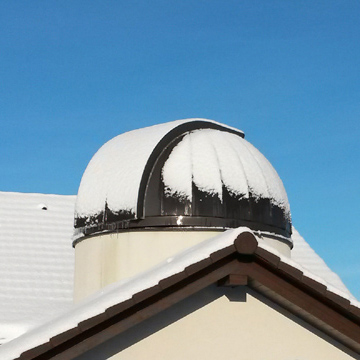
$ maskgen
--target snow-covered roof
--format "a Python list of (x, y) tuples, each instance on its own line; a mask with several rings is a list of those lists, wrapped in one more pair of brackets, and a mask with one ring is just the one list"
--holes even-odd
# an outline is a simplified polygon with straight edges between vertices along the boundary
[(349, 295), (350, 297), (354, 298), (353, 296), (344, 284), (338, 275), (329, 268), (325, 262), (310, 246), (293, 226), (292, 238), (294, 246), (291, 252), (291, 258), (297, 263), (319, 278), (324, 280), (332, 287), (334, 287)]
[[(74, 250), (71, 246), (74, 207), (76, 196), (15, 193), (0, 192), (0, 326), (0, 343), (6, 342), (66, 310), (70, 309), (72, 305), (73, 278), (74, 266)], [(337, 274), (334, 273), (293, 227), (293, 242), (292, 259), (320, 279), (324, 280), (332, 286), (347, 294), (352, 296)]]
[(75, 196), (15, 193), (7, 192), (0, 192), (0, 344), (20, 335), (31, 327), (36, 326), (70, 308), (72, 304), (74, 260), (74, 250), (71, 245), (71, 240), (73, 229), (73, 219)]
[[(0, 355), (3, 360), (17, 358), (22, 352), (48, 342), (53, 338), (70, 330), (78, 328), (79, 324), (92, 318), (96, 318), (107, 310), (130, 299), (132, 299), (134, 295), (158, 285), (161, 281), (179, 273), (183, 272), (193, 264), (197, 264), (208, 258), (219, 251), (232, 248), (235, 240), (239, 235), (245, 232), (252, 232), (247, 228), (239, 228), (226, 231), (220, 235), (196, 245), (173, 257), (166, 260), (150, 270), (136, 276), (108, 286), (75, 306), (65, 314), (52, 321), (37, 328), (32, 330), (0, 348)], [(258, 248), (265, 250), (267, 254), (272, 254), (279, 258), (281, 263), (289, 264), (291, 268), (301, 271), (304, 277), (312, 279), (318, 282), (320, 278), (310, 272), (301, 265), (281, 254), (265, 243), (260, 239), (258, 239)], [(320, 279), (320, 283), (325, 285), (329, 291), (338, 295), (349, 302), (353, 307), (360, 308), (360, 303), (348, 295), (348, 294), (334, 288), (324, 280)], [(59, 343), (55, 339), (53, 345)]]
[[(232, 228), (246, 225), (256, 230), (271, 231), (289, 238), (291, 233), (291, 217), (287, 195), (282, 182), (275, 170), (263, 155), (245, 139), (242, 131), (206, 119), (188, 119), (158, 125), (128, 132), (118, 136), (108, 142), (94, 155), (82, 177), (76, 204), (75, 227), (79, 229), (77, 237), (100, 231), (113, 231), (125, 227), (150, 227), (150, 221), (143, 222), (139, 220), (153, 218), (151, 226), (179, 226)], [(165, 216), (180, 216), (185, 217), (180, 225), (175, 219), (160, 220)]]

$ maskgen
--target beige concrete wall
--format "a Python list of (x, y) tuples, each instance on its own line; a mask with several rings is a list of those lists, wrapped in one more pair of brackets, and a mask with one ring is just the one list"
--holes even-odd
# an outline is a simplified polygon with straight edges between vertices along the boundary
[(183, 250), (207, 239), (222, 233), (218, 231), (138, 231), (140, 232), (133, 231), (102, 235), (86, 239), (75, 246), (75, 256), (74, 301), (76, 302), (107, 285), (116, 281), (133, 276), (150, 268)]
[(246, 292), (247, 287), (229, 288), (220, 288), (212, 286), (206, 289), (120, 335), (78, 358), (78, 360), (97, 360), (106, 359), (119, 360), (162, 359), (173, 360), (196, 359), (217, 360), (222, 359), (233, 360), (237, 359), (252, 360), (318, 360), (322, 359), (341, 360), (358, 358), (355, 354), (343, 348), (332, 339), (277, 306), (267, 299), (252, 291)]
[[(88, 238), (78, 243), (75, 247), (75, 258), (74, 299), (75, 303), (105, 286), (109, 284), (134, 275), (147, 270), (170, 257), (192, 246), (212, 237), (219, 235), (223, 231), (130, 231), (96, 236)], [(279, 251), (286, 254), (291, 254), (288, 245), (273, 239), (263, 236), (260, 238)]]

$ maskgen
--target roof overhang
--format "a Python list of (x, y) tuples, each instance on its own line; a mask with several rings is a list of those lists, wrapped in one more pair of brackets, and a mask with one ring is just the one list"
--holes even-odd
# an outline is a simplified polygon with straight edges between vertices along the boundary
[(149, 287), (135, 293), (127, 300), (109, 306), (103, 311), (90, 318), (84, 319), (75, 326), (52, 337), (46, 342), (38, 346), (23, 352), (18, 359), (71, 359), (85, 352), (170, 307), (191, 295), (212, 284), (216, 283), (220, 286), (241, 286), (245, 285), (256, 290), (336, 340), (350, 350), (360, 353), (360, 309), (344, 297), (333, 292), (328, 288), (289, 263), (282, 258), (260, 246), (252, 232), (245, 230), (236, 237), (230, 245), (213, 252), (199, 261), (186, 266), (182, 271), (168, 277), (163, 278), (154, 286)]

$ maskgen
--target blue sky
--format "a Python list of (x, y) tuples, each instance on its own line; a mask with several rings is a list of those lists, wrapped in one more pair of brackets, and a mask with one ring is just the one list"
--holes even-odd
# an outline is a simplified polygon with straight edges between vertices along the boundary
[(122, 132), (141, 127), (182, 118), (197, 117), (210, 118), (241, 129), (246, 133), (246, 138), (263, 152), (277, 170), (288, 192), (294, 224), (311, 245), (342, 278), (354, 294), (360, 299), (360, 210), (359, 160), (360, 114), (360, 3), (356, 1), (229, 1), (54, 1), (0, 1), (0, 165), (1, 169), (0, 190), (8, 191), (76, 194), (83, 171), (94, 153), (106, 141)]

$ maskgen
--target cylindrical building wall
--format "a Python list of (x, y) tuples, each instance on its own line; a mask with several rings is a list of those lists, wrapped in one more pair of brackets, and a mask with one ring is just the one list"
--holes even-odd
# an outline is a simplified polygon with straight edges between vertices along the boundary
[(109, 284), (138, 274), (149, 269), (179, 252), (204, 240), (218, 235), (220, 231), (130, 231), (128, 232), (114, 233), (95, 236), (83, 240), (75, 245), (75, 270), (74, 301), (76, 302)]
[[(214, 237), (220, 234), (223, 230), (201, 231), (197, 230), (181, 231), (133, 231), (106, 234), (90, 237), (78, 242), (75, 246), (75, 258), (74, 301), (77, 302), (82, 299), (104, 287), (110, 284), (136, 275), (151, 268), (184, 250), (201, 242)], [(262, 234), (261, 239), (283, 254), (290, 256), (290, 249), (289, 244)]]

